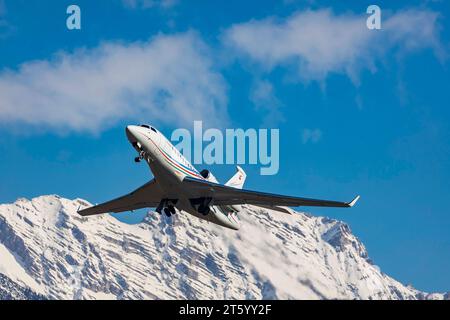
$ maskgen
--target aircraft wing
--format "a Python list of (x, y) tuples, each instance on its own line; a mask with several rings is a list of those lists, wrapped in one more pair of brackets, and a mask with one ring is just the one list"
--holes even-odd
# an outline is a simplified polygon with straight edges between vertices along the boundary
[(213, 200), (213, 205), (239, 205), (244, 204), (259, 205), (265, 207), (273, 207), (284, 206), (288, 207), (307, 206), (332, 207), (351, 207), (358, 201), (359, 196), (355, 197), (351, 202), (344, 202), (287, 196), (262, 192), (234, 188), (210, 182), (188, 177), (185, 177), (183, 182), (189, 189), (192, 194), (197, 197), (211, 197)]
[(118, 212), (129, 211), (149, 207), (157, 207), (163, 196), (161, 191), (158, 185), (154, 179), (152, 180), (130, 193), (107, 202), (84, 209), (78, 211), (79, 214), (83, 216), (87, 216), (110, 212)]

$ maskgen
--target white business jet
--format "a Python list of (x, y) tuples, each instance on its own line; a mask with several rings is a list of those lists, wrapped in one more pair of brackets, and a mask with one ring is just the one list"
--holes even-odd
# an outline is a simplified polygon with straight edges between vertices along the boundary
[(236, 174), (224, 185), (220, 184), (209, 170), (198, 172), (172, 144), (165, 136), (152, 126), (143, 124), (138, 126), (130, 125), (126, 127), (126, 136), (139, 155), (134, 160), (138, 162), (145, 160), (148, 164), (153, 174), (154, 178), (131, 193), (107, 202), (77, 211), (80, 215), (87, 216), (111, 212), (119, 212), (130, 211), (143, 208), (156, 208), (156, 212), (160, 213), (164, 212), (168, 216), (175, 214), (177, 210), (187, 212), (197, 217), (225, 227), (236, 230), (240, 227), (236, 216), (242, 209), (242, 205), (249, 204), (290, 214), (294, 211), (289, 207), (306, 206), (337, 207), (351, 207), (358, 201), (359, 195), (350, 202), (343, 202), (287, 196), (247, 190), (242, 189), (247, 174), (238, 166)]

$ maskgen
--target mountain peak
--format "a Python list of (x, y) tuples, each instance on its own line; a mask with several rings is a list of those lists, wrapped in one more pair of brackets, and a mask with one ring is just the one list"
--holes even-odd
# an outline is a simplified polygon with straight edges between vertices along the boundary
[(340, 221), (327, 218), (322, 218), (323, 225), (329, 227), (322, 235), (322, 239), (328, 243), (338, 251), (342, 252), (350, 249), (351, 248), (357, 252), (359, 256), (366, 260), (370, 262), (367, 251), (365, 247), (362, 243), (357, 237), (353, 235), (348, 224)]
[(441, 294), (428, 294), (403, 285), (384, 274), (370, 262), (365, 246), (352, 234), (347, 224), (336, 220), (300, 213), (288, 215), (248, 205), (239, 214), (242, 229), (235, 231), (219, 227), (182, 212), (170, 217), (149, 211), (141, 223), (133, 225), (123, 223), (109, 215), (82, 217), (76, 213), (80, 206), (90, 206), (89, 202), (78, 198), (71, 200), (54, 195), (35, 197), (30, 200), (22, 198), (11, 204), (0, 205), (0, 271), (0, 295), (8, 290), (3, 287), (15, 288), (15, 296), (20, 296), (19, 287), (31, 298), (40, 297), (62, 299), (163, 299), (186, 298), (219, 299), (408, 299), (446, 298)]

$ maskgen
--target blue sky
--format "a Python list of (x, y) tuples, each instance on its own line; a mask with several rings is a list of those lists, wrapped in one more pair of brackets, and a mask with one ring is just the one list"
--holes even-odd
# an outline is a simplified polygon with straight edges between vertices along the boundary
[[(259, 176), (259, 166), (243, 166), (248, 173), (247, 188), (294, 195), (346, 200), (358, 193), (363, 197), (353, 210), (312, 208), (310, 212), (346, 221), (366, 246), (370, 256), (383, 271), (404, 283), (429, 291), (450, 291), (450, 218), (447, 200), (450, 195), (450, 121), (449, 19), (449, 4), (444, 1), (376, 1), (382, 10), (382, 30), (367, 30), (365, 23), (367, 6), (373, 1), (254, 1), (160, 1), (135, 0), (67, 1), (0, 0), (0, 202), (11, 202), (20, 197), (56, 194), (70, 198), (81, 197), (93, 202), (101, 202), (129, 191), (152, 177), (146, 166), (133, 164), (134, 152), (126, 140), (124, 128), (127, 123), (150, 122), (168, 135), (177, 127), (192, 128), (192, 120), (203, 120), (207, 127), (280, 128), (280, 172), (273, 176)], [(66, 27), (66, 7), (73, 3), (79, 4), (82, 14), (82, 30), (69, 31)], [(233, 165), (211, 166), (218, 180), (224, 181), (235, 172)], [(121, 220), (137, 222), (142, 213), (120, 215)]]

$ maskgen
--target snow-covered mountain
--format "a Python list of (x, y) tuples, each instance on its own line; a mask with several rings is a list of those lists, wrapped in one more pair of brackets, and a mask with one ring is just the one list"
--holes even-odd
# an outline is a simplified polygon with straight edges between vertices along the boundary
[(249, 206), (240, 215), (241, 229), (237, 231), (224, 229), (181, 212), (169, 218), (150, 211), (141, 223), (134, 225), (125, 224), (108, 215), (84, 218), (75, 213), (79, 205), (91, 205), (82, 199), (68, 200), (54, 195), (37, 197), (31, 200), (19, 199), (13, 204), (0, 205), (0, 299), (173, 299), (182, 298), (205, 299), (422, 299), (437, 299), (448, 298), (448, 294), (427, 294), (401, 284), (383, 273), (370, 260), (364, 246), (343, 222), (301, 213), (289, 215)]

